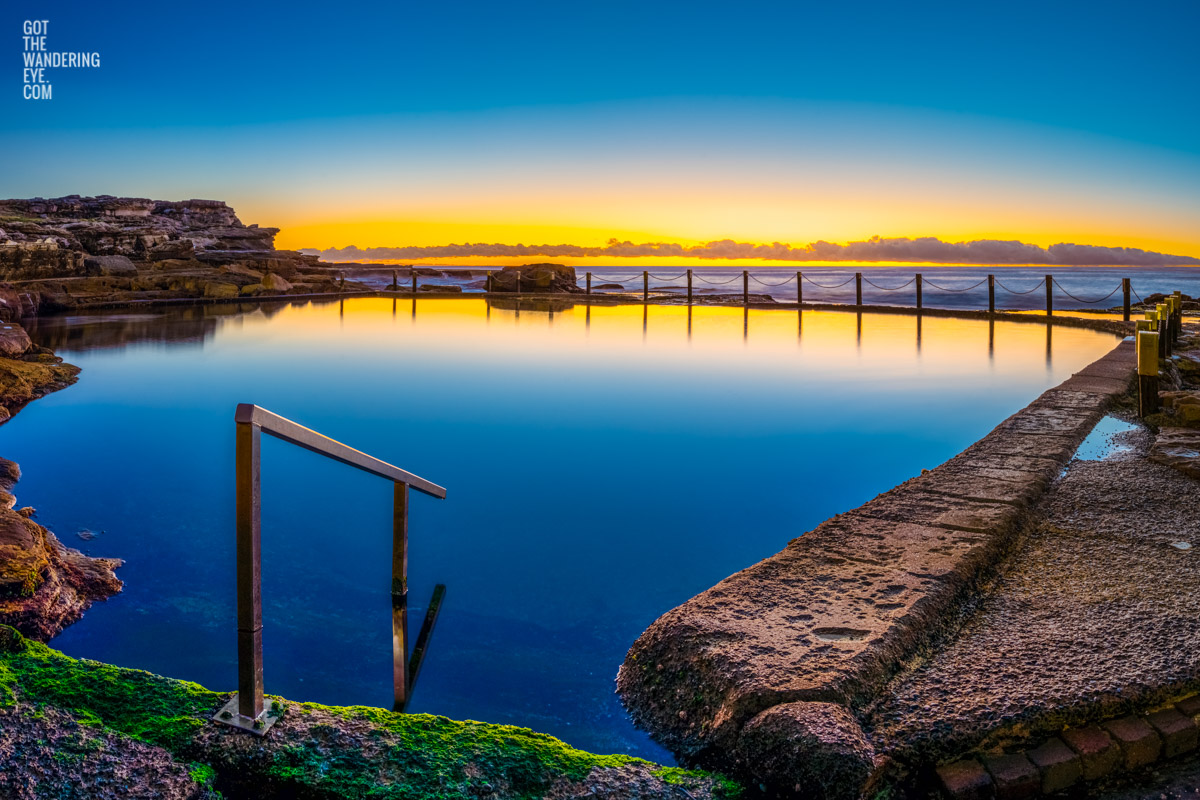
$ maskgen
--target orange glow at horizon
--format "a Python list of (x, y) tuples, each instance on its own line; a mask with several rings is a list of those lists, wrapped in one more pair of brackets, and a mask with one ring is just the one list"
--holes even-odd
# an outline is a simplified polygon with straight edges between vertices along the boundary
[[(655, 230), (561, 224), (526, 224), (502, 222), (467, 223), (396, 219), (376, 219), (365, 221), (313, 221), (302, 219), (293, 224), (276, 218), (269, 223), (281, 227), (275, 245), (281, 249), (311, 248), (321, 250), (355, 245), (364, 250), (374, 247), (427, 247), (451, 244), (559, 245), (566, 244), (601, 248), (610, 238), (639, 244), (648, 242), (678, 244), (689, 247), (724, 238), (757, 245), (779, 241), (799, 247), (821, 239), (838, 244), (868, 239), (877, 232), (837, 237), (815, 235), (789, 239), (780, 237), (769, 239), (732, 233), (701, 239), (667, 235)], [(913, 231), (878, 233), (885, 238), (934, 236), (945, 242), (981, 240), (1015, 240), (1045, 248), (1061, 242), (1112, 247), (1129, 247), (1177, 255), (1200, 257), (1200, 235), (1191, 238), (1166, 231), (1134, 231), (1132, 224), (1123, 232), (1106, 227), (1056, 227), (1054, 222), (1041, 219), (1020, 230), (977, 227), (948, 220), (936, 230), (918, 228)], [(799, 269), (819, 262), (761, 259), (723, 259), (663, 256), (624, 257), (608, 256), (480, 256), (455, 257), (355, 259), (366, 263), (433, 263), (451, 266), (512, 266), (544, 260), (579, 267), (599, 265), (711, 267), (725, 265), (793, 267)], [(944, 262), (836, 261), (839, 266), (934, 266)], [(266, 211), (260, 218), (278, 217)]]

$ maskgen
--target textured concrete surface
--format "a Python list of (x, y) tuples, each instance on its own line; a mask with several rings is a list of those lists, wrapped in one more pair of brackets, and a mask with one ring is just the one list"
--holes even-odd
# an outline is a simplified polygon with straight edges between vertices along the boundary
[[(952, 642), (896, 679), (865, 717), (876, 748), (916, 764), (1057, 733), (1066, 725), (1079, 726), (1146, 709), (1200, 685), (1200, 517), (1200, 485), (1175, 470), (1147, 461), (1151, 435), (1143, 429), (1126, 437), (1133, 449), (1101, 461), (1076, 461), (1035, 510), (1039, 520), (1003, 568), (991, 591)], [(1163, 735), (1180, 726), (1182, 716), (1167, 712), (1153, 718), (1158, 734), (1146, 723), (1108, 722), (1105, 727), (1112, 738), (1125, 737), (1122, 752), (1127, 767), (1147, 762)], [(1168, 746), (1178, 753), (1196, 744), (1181, 730)], [(1133, 745), (1145, 737), (1145, 748)]]
[[(961, 455), (796, 539), (782, 552), (736, 574), (661, 617), (634, 644), (618, 676), (618, 688), (635, 721), (688, 763), (736, 769), (754, 758), (738, 738), (744, 726), (769, 709), (786, 704), (827, 702), (858, 710), (870, 703), (898, 670), (920, 650), (957, 626), (964, 603), (976, 596), (979, 583), (1002, 561), (1029, 517), (1031, 506), (1057, 477), (1110, 400), (1127, 389), (1135, 361), (1131, 342), (1123, 342), (1104, 358), (1018, 412)], [(925, 687), (866, 718), (878, 752), (894, 751), (910, 732), (927, 741), (937, 738), (922, 728), (921, 720), (953, 739), (927, 701), (945, 688)], [(781, 771), (753, 777), (772, 790), (787, 791), (799, 783), (776, 751), (782, 743), (760, 736), (755, 739)], [(1017, 668), (991, 650), (968, 667), (985, 675)], [(831, 754), (845, 743), (835, 736), (826, 743)]]

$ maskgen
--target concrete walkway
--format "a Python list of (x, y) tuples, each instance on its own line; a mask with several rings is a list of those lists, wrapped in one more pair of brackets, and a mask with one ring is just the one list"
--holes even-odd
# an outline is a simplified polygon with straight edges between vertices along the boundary
[(914, 767), (962, 755), (966, 751), (991, 751), (1037, 743), (1063, 730), (1147, 709), (1200, 688), (1200, 527), (1200, 484), (1171, 468), (1148, 462), (1146, 455), (1153, 437), (1141, 428), (1123, 442), (1134, 449), (1097, 461), (1075, 461), (1035, 509), (1037, 519), (953, 641), (894, 679), (863, 719), (878, 749)]

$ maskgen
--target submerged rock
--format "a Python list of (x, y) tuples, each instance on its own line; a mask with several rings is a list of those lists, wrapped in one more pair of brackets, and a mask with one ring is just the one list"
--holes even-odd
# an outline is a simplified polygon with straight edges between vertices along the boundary
[(13, 462), (0, 458), (0, 488), (9, 507), (0, 509), (0, 623), (11, 625), (30, 638), (48, 640), (79, 619), (93, 601), (106, 598), (120, 591), (123, 585), (113, 572), (122, 563), (119, 559), (93, 558), (65, 546), (48, 530), (12, 508), (16, 501), (11, 492), (20, 471)]

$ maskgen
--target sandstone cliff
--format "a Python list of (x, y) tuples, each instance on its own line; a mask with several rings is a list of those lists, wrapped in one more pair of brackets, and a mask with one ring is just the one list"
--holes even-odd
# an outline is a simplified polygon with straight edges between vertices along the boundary
[(212, 200), (167, 201), (107, 196), (0, 200), (0, 280), (10, 282), (0, 289), (0, 318), (14, 319), (43, 310), (142, 300), (197, 298), (225, 299), (288, 294), (325, 293), (358, 286), (340, 283), (337, 269), (319, 263), (318, 257), (273, 247), (278, 229), (243, 224), (226, 203)]

